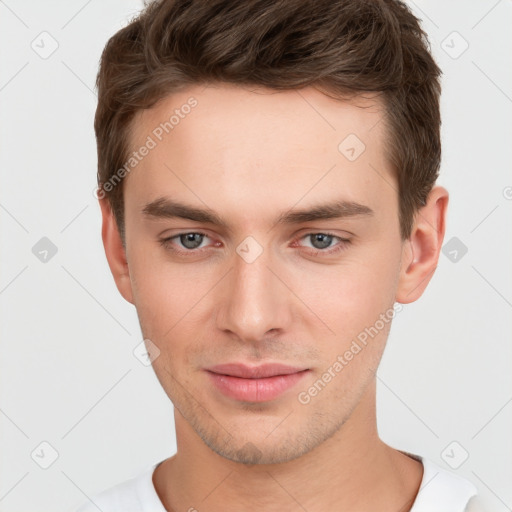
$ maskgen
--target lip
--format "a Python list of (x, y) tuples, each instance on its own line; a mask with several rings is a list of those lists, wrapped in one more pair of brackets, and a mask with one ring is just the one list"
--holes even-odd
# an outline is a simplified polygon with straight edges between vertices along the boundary
[(299, 382), (311, 370), (275, 363), (252, 367), (243, 364), (231, 363), (207, 368), (206, 371), (215, 387), (223, 394), (238, 401), (255, 402), (266, 402), (276, 398)]
[(276, 376), (281, 375), (287, 375), (299, 372), (308, 369), (306, 368), (294, 367), (278, 363), (269, 363), (258, 366), (249, 366), (242, 363), (228, 363), (207, 368), (206, 370), (214, 373), (248, 379), (256, 379)]

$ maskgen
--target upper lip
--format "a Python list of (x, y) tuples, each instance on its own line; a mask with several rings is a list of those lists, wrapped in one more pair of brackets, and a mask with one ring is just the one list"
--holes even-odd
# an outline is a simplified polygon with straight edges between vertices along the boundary
[(242, 378), (262, 378), (280, 375), (287, 375), (307, 370), (307, 368), (292, 367), (292, 366), (276, 363), (270, 363), (258, 366), (250, 366), (239, 363), (230, 363), (213, 366), (205, 369), (214, 373)]

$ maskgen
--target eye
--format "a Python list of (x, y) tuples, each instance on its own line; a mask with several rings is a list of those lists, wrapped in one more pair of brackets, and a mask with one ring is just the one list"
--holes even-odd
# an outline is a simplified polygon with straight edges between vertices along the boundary
[[(317, 232), (313, 233), (309, 233), (297, 240), (302, 240), (306, 239), (311, 241), (312, 247), (308, 252), (313, 255), (330, 255), (336, 253), (345, 249), (350, 243), (350, 239), (343, 238), (327, 232)], [(334, 239), (339, 240), (339, 243), (333, 246), (332, 244)]]
[[(196, 232), (186, 232), (184, 233), (180, 233), (171, 237), (164, 238), (160, 240), (160, 244), (165, 248), (180, 254), (201, 252), (202, 248), (200, 247), (205, 237), (207, 237), (206, 233)], [(173, 244), (173, 240), (177, 239), (178, 247)]]
[[(349, 239), (343, 238), (328, 232), (316, 232), (309, 233), (297, 239), (294, 243), (295, 245), (300, 240), (310, 240), (312, 247), (298, 246), (306, 250), (307, 253), (314, 256), (321, 255), (331, 255), (339, 252), (345, 249), (351, 243)], [(167, 250), (171, 251), (179, 255), (191, 255), (201, 253), (205, 250), (207, 246), (200, 247), (206, 238), (209, 238), (207, 234), (200, 232), (184, 232), (168, 237), (159, 240), (160, 244)], [(333, 245), (334, 240), (340, 241), (337, 244)], [(219, 245), (219, 241), (217, 243), (213, 245)]]

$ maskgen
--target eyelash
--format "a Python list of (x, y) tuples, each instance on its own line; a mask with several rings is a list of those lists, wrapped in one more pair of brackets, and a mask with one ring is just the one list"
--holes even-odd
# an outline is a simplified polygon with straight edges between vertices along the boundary
[[(308, 254), (312, 256), (325, 255), (332, 255), (340, 252), (346, 249), (346, 248), (351, 242), (351, 240), (341, 237), (326, 231), (320, 231), (316, 232), (310, 232), (294, 240), (293, 244), (310, 236), (320, 234), (330, 236), (339, 240), (341, 242), (333, 248), (323, 250), (319, 249), (308, 249)], [(177, 254), (186, 256), (200, 254), (207, 248), (183, 250), (172, 246), (171, 241), (183, 235), (192, 234), (201, 235), (205, 237), (209, 237), (206, 233), (196, 231), (192, 232), (184, 232), (165, 238), (159, 240), (160, 244), (165, 248)]]

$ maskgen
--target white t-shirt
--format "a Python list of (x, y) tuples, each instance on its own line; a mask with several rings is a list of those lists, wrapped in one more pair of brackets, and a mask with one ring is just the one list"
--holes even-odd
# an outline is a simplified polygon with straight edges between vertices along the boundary
[[(476, 496), (477, 491), (474, 485), (466, 479), (453, 473), (443, 469), (428, 459), (406, 452), (402, 452), (422, 462), (424, 470), (420, 488), (413, 505), (409, 512), (485, 512)], [(138, 475), (92, 496), (90, 500), (81, 505), (75, 512), (127, 512), (167, 512), (160, 500), (153, 485), (152, 477), (154, 470), (162, 461), (146, 468)]]

